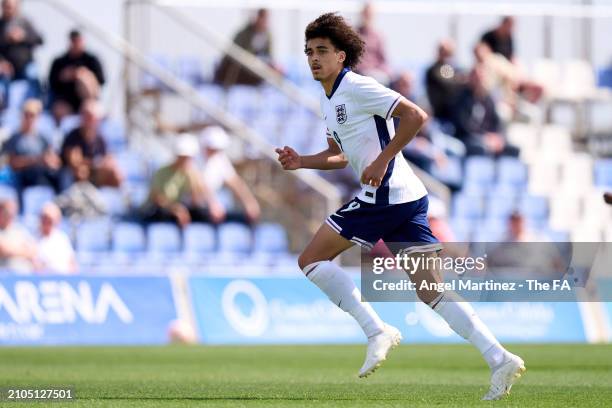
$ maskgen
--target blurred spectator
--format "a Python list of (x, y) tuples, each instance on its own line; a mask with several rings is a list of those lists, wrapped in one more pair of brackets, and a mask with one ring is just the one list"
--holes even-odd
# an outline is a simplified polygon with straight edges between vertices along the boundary
[[(460, 188), (460, 179), (453, 180), (446, 176), (449, 163), (449, 156), (461, 156), (465, 155), (465, 148), (462, 143), (455, 138), (444, 133), (436, 123), (430, 121), (425, 124), (411, 142), (404, 148), (402, 152), (405, 158), (423, 170), (432, 175), (452, 189), (456, 189)], [(411, 72), (405, 71), (400, 74), (392, 83), (390, 87), (411, 101), (416, 102), (413, 93), (414, 80)], [(399, 118), (394, 118), (396, 128), (399, 122)]]
[(428, 220), (431, 230), (436, 237), (442, 242), (455, 242), (455, 236), (447, 220), (447, 210), (445, 204), (439, 198), (429, 195)]
[[(522, 96), (528, 103), (535, 103), (540, 99), (543, 93), (543, 86), (524, 77), (517, 66), (513, 64), (501, 55), (493, 52), (486, 43), (481, 42), (475, 46), (474, 51), (476, 66), (481, 67), (484, 75), (484, 84), (488, 91), (499, 96), (499, 102), (497, 108), (499, 113), (508, 120), (512, 120), (517, 113), (522, 113), (527, 114), (525, 104), (520, 104), (519, 96)], [(538, 115), (536, 113), (529, 116)]]
[[(268, 10), (264, 9), (259, 9), (256, 14), (255, 18), (237, 33), (233, 41), (237, 45), (272, 66), (271, 48), (272, 41), (268, 21)], [(263, 81), (259, 76), (253, 73), (246, 67), (226, 54), (221, 61), (215, 73), (215, 82), (227, 87), (235, 84), (252, 85), (258, 85)]]
[(358, 32), (365, 43), (365, 47), (363, 55), (359, 64), (356, 68), (356, 71), (364, 75), (373, 77), (383, 84), (388, 84), (391, 79), (391, 71), (387, 63), (386, 55), (383, 37), (374, 27), (374, 7), (369, 1), (363, 8), (361, 14), (361, 22), (358, 28)]
[(482, 68), (477, 66), (471, 72), (469, 76), (469, 84), (459, 96), (454, 111), (454, 124), (456, 131), (456, 136), (466, 144), (467, 155), (498, 155), (518, 156), (519, 152), (518, 148), (508, 144), (501, 132), (501, 121), (497, 113), (495, 103), (484, 83), (484, 76)]
[(22, 119), (20, 129), (3, 145), (3, 151), (8, 154), (8, 162), (15, 176), (18, 190), (21, 196), (23, 189), (30, 186), (41, 185), (52, 186), (57, 192), (59, 185), (59, 170), (61, 166), (61, 161), (59, 157), (52, 149), (47, 139), (37, 130), (37, 121), (42, 109), (42, 103), (35, 99), (29, 99), (24, 104), (22, 110)]
[(17, 203), (12, 199), (0, 199), (0, 269), (6, 269), (17, 272), (26, 273), (38, 268), (37, 253), (36, 244), (33, 238), (25, 228), (14, 221), (17, 213)]
[(59, 123), (63, 117), (79, 111), (82, 101), (93, 98), (97, 99), (100, 93), (100, 87), (104, 84), (105, 80), (103, 69), (99, 59), (93, 54), (86, 51), (85, 41), (80, 31), (74, 30), (69, 32), (69, 47), (65, 53), (54, 60), (51, 66), (49, 77), (49, 84), (51, 92), (51, 106), (55, 119)]
[(33, 62), (33, 51), (35, 47), (44, 43), (42, 38), (28, 19), (20, 15), (20, 4), (19, 0), (2, 0), (2, 16), (0, 20), (0, 73), (9, 78), (16, 79), (31, 79), (27, 72), (28, 65)]
[(519, 211), (515, 211), (511, 213), (508, 219), (508, 226), (507, 235), (503, 241), (508, 243), (513, 242), (537, 242), (543, 240), (539, 235), (527, 228), (526, 221), (523, 215)]
[(481, 38), (481, 41), (488, 45), (491, 50), (495, 53), (501, 54), (503, 56), (509, 61), (514, 63), (514, 45), (513, 40), (514, 18), (510, 16), (504, 16), (498, 26), (483, 34)]
[(253, 223), (259, 220), (261, 214), (261, 210), (257, 200), (245, 181), (236, 171), (225, 151), (229, 145), (230, 140), (224, 129), (216, 126), (206, 128), (202, 133), (201, 140), (204, 150), (205, 163), (204, 161), (203, 178), (212, 194), (216, 194), (221, 188), (226, 187), (232, 192), (234, 196), (239, 202), (244, 211), (244, 215), (238, 209), (226, 208), (226, 220), (245, 221), (245, 216), (248, 223)]
[(104, 201), (98, 189), (90, 180), (90, 167), (84, 164), (76, 168), (74, 175), (76, 181), (65, 190), (56, 198), (56, 202), (64, 213), (72, 222), (77, 223), (85, 219), (90, 219), (99, 217), (107, 214), (108, 210)]
[(59, 228), (62, 216), (59, 208), (54, 203), (46, 203), (43, 207), (40, 213), (39, 235), (38, 246), (38, 258), (41, 263), (41, 268), (48, 272), (66, 274), (77, 272), (77, 266), (75, 254), (69, 238), (67, 234)]
[(453, 59), (455, 46), (452, 40), (448, 39), (440, 42), (438, 46), (437, 58), (433, 65), (428, 68), (426, 72), (426, 90), (429, 102), (433, 111), (433, 116), (440, 121), (448, 122), (452, 121), (454, 108), (458, 94), (465, 81), (459, 72), (457, 67), (453, 65), (452, 60)]
[(74, 181), (76, 170), (83, 165), (88, 167), (92, 182), (99, 187), (104, 186), (119, 187), (122, 181), (122, 176), (114, 159), (107, 151), (106, 143), (99, 131), (99, 125), (102, 114), (101, 106), (96, 100), (88, 99), (81, 104), (81, 125), (66, 135), (61, 150), (61, 154), (64, 166), (62, 187), (66, 188)]
[[(214, 195), (203, 182), (193, 160), (198, 153), (199, 147), (197, 139), (189, 134), (181, 134), (175, 142), (175, 160), (168, 165), (160, 168), (154, 175), (151, 182), (149, 196), (142, 209), (142, 217), (145, 222), (174, 222), (183, 227), (193, 221), (200, 222), (221, 222), (225, 216), (225, 211)], [(206, 203), (208, 207), (204, 207)]]

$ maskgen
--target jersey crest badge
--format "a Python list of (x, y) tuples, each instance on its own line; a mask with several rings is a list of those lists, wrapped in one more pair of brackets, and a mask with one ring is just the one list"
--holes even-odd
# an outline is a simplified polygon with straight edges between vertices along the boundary
[(336, 105), (335, 107), (337, 123), (339, 124), (343, 124), (345, 123), (347, 119), (347, 115), (345, 105), (346, 104)]

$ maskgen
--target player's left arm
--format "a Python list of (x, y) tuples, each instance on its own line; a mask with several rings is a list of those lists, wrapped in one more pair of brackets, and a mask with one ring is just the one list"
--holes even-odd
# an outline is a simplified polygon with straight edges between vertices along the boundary
[(389, 163), (415, 136), (428, 119), (427, 113), (415, 104), (402, 97), (392, 113), (392, 116), (400, 118), (399, 125), (393, 138), (390, 142), (370, 165), (364, 169), (361, 178), (362, 183), (378, 187), (381, 183)]

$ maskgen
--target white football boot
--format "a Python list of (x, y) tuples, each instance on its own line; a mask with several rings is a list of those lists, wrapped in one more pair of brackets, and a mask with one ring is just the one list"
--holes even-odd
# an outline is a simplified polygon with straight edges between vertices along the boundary
[(510, 393), (510, 390), (514, 382), (519, 379), (526, 370), (524, 362), (521, 358), (508, 352), (503, 363), (493, 370), (491, 376), (491, 384), (488, 392), (483, 398), (483, 400), (497, 400)]
[(390, 351), (398, 345), (400, 344), (402, 337), (400, 331), (396, 328), (385, 323), (385, 329), (379, 334), (368, 339), (367, 353), (365, 361), (359, 372), (359, 377), (366, 377), (375, 371), (386, 359)]

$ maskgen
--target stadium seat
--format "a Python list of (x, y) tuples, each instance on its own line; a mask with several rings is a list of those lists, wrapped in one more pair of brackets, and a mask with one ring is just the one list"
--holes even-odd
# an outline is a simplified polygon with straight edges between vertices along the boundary
[(527, 177), (527, 170), (525, 165), (519, 160), (515, 158), (503, 157), (498, 160), (497, 164), (498, 184), (510, 184), (510, 185), (522, 187), (526, 185)]
[(577, 99), (594, 96), (597, 90), (595, 73), (593, 68), (589, 62), (584, 60), (570, 60), (565, 63), (563, 67), (563, 81), (560, 83), (564, 85), (565, 96)]
[[(158, 90), (161, 89), (165, 89), (165, 87), (159, 79), (153, 75), (147, 72), (143, 71), (140, 78), (140, 84), (142, 89), (154, 89)], [(159, 54), (149, 55), (149, 60), (157, 66), (157, 67), (169, 72), (172, 73), (173, 69), (171, 60), (167, 56)]]
[(479, 196), (473, 196), (458, 194), (453, 198), (453, 217), (465, 218), (473, 220), (479, 219), (483, 216), (484, 212), (484, 207), (482, 198)]
[(11, 186), (7, 185), (0, 185), (0, 199), (12, 199), (16, 201), (18, 198), (16, 190)]
[(27, 80), (15, 80), (10, 83), (9, 87), (8, 104), (7, 109), (10, 110), (20, 111), (23, 104), (28, 97), (31, 91), (30, 85)]
[(598, 73), (598, 80), (597, 82), (599, 87), (603, 87), (612, 88), (612, 68), (603, 68), (605, 69), (600, 69)]
[(51, 187), (43, 186), (33, 186), (31, 187), (27, 187), (23, 192), (23, 214), (31, 214), (38, 215), (43, 205), (48, 202), (54, 200), (55, 196), (53, 189)]
[(487, 202), (487, 218), (507, 219), (511, 213), (517, 209), (516, 200), (511, 196), (507, 196), (499, 195), (490, 197)]
[(184, 55), (178, 57), (175, 62), (176, 66), (175, 70), (179, 78), (187, 82), (193, 86), (197, 86), (203, 82), (202, 71), (202, 64), (200, 58), (196, 55)]
[(79, 252), (86, 253), (97, 253), (109, 250), (110, 246), (109, 237), (110, 239), (110, 228), (111, 224), (109, 218), (99, 218), (101, 219), (88, 220), (80, 223), (76, 229), (76, 247)]
[(219, 251), (231, 253), (245, 253), (250, 251), (251, 247), (251, 230), (246, 225), (238, 223), (230, 222), (221, 225), (218, 230), (219, 244)]
[(227, 96), (227, 107), (228, 111), (243, 120), (252, 121), (259, 110), (261, 104), (258, 89), (252, 86), (234, 85), (229, 90)]
[(81, 119), (79, 115), (78, 114), (74, 114), (65, 117), (62, 119), (59, 125), (59, 129), (61, 133), (65, 135), (66, 134), (70, 132), (76, 128), (80, 126)]
[(126, 131), (124, 127), (119, 121), (113, 120), (109, 118), (105, 118), (100, 125), (100, 133), (106, 142), (111, 152), (117, 152), (124, 148), (127, 142)]
[(183, 233), (184, 239), (184, 252), (193, 255), (207, 254), (214, 251), (216, 248), (216, 236), (214, 227), (212, 225), (203, 223), (193, 223), (186, 226)]
[(612, 159), (600, 159), (595, 162), (594, 170), (595, 174), (595, 185), (598, 187), (608, 188), (612, 187)]
[(153, 223), (148, 226), (147, 233), (148, 249), (149, 253), (154, 254), (166, 255), (179, 252), (181, 249), (181, 235), (177, 225), (170, 223)]
[(109, 187), (103, 187), (99, 189), (99, 191), (101, 196), (110, 215), (117, 216), (125, 214), (127, 211), (126, 201), (124, 196), (120, 189)]
[(474, 220), (464, 218), (454, 217), (450, 219), (449, 224), (457, 242), (466, 242), (471, 239), (475, 224)]
[(525, 195), (519, 200), (519, 204), (518, 206), (519, 210), (525, 217), (533, 219), (546, 219), (548, 216), (548, 199), (542, 196), (530, 195)]
[(495, 176), (495, 167), (493, 159), (487, 157), (473, 156), (466, 159), (465, 170), (465, 179), (468, 180), (477, 182), (484, 185), (492, 184)]
[(260, 252), (277, 253), (286, 252), (288, 248), (288, 244), (286, 232), (283, 226), (279, 224), (269, 223), (259, 224), (256, 228), (254, 236), (255, 240), (254, 248), (256, 252)]
[(554, 96), (556, 90), (561, 82), (561, 66), (556, 62), (549, 59), (540, 59), (535, 62), (533, 68), (532, 76), (534, 80), (542, 84), (549, 95)]
[(125, 176), (128, 182), (132, 183), (143, 182), (147, 181), (148, 172), (146, 163), (138, 153), (131, 151), (124, 151), (116, 155), (116, 159), (119, 167)]
[(139, 223), (119, 222), (114, 226), (112, 234), (112, 248), (115, 253), (129, 254), (140, 253), (144, 252), (146, 248), (145, 230)]

